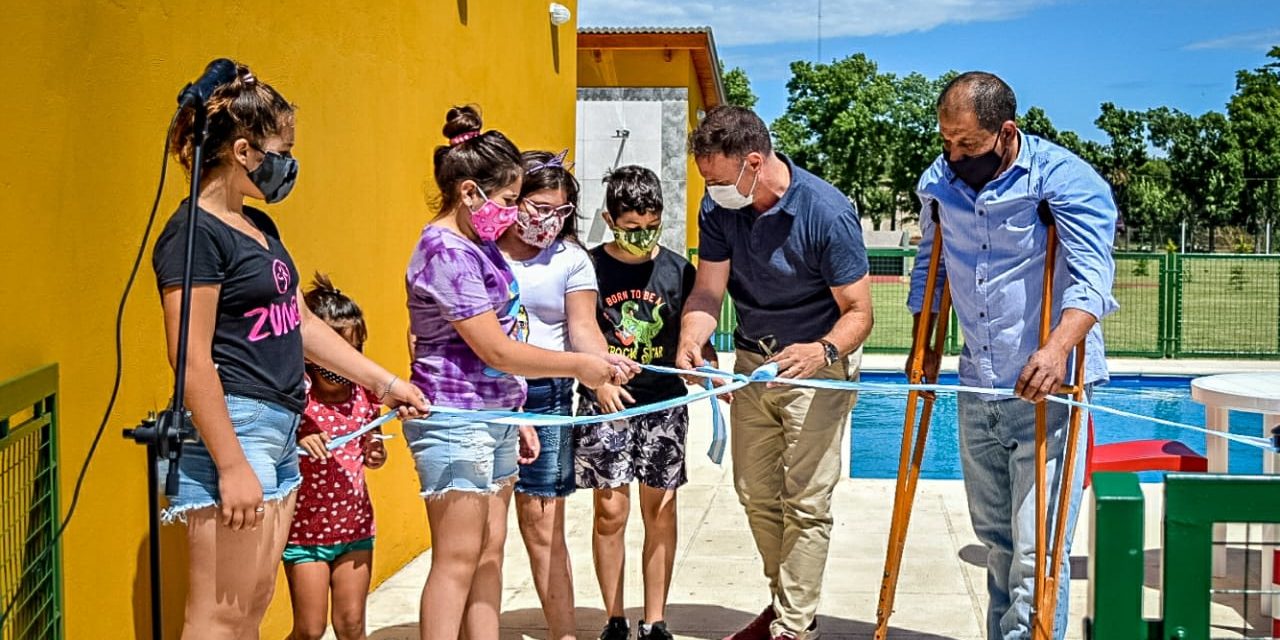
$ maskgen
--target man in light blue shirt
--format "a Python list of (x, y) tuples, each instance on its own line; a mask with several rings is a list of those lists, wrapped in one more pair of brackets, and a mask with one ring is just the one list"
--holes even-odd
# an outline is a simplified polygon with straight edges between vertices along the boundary
[[(976, 534), (988, 548), (988, 639), (1008, 640), (1031, 637), (1035, 555), (1035, 404), (1061, 385), (1075, 365), (1073, 347), (1082, 339), (1086, 340), (1085, 384), (1104, 383), (1108, 377), (1100, 320), (1118, 307), (1111, 293), (1114, 274), (1112, 251), (1117, 212), (1108, 184), (1084, 161), (1059, 146), (1019, 131), (1015, 122), (1016, 100), (1012, 89), (995, 75), (970, 71), (949, 83), (937, 101), (943, 152), (920, 178), (917, 191), (921, 204), (922, 239), (912, 279), (908, 306), (916, 318), (923, 306), (926, 272), (936, 224), (941, 224), (943, 245), (939, 276), (947, 278), (964, 340), (959, 372), (961, 384), (987, 388), (1014, 388), (1020, 399), (981, 394), (960, 394), (958, 415), (962, 465), (972, 521)], [(1039, 333), (1048, 228), (1037, 213), (1044, 200), (1058, 229), (1050, 339), (1040, 346)], [(1050, 524), (1056, 512), (1056, 484), (1064, 453), (1069, 413), (1061, 404), (1048, 405), (1048, 462)], [(1067, 545), (1072, 536), (1082, 490), (1084, 449), (1081, 437), (1072, 484)], [(1063, 563), (1054, 637), (1063, 638), (1068, 608), (1069, 566)], [(927, 353), (925, 372), (936, 373), (940, 354)]]

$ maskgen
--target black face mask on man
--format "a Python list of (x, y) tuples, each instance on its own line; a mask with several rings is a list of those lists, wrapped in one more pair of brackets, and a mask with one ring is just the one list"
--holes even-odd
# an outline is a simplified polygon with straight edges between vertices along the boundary
[(958, 160), (952, 160), (949, 153), (944, 149), (943, 155), (948, 165), (955, 174), (976, 192), (980, 191), (995, 177), (1003, 161), (1002, 155), (996, 151), (996, 147), (999, 143), (1000, 135), (998, 134), (995, 142), (990, 150), (982, 154), (974, 156), (963, 156)]

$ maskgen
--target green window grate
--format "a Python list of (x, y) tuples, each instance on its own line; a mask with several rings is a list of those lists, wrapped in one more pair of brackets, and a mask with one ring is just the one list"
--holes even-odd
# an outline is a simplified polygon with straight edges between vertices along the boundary
[(60, 545), (54, 539), (59, 525), (57, 427), (57, 400), (58, 370), (55, 364), (0, 384), (0, 575), (0, 609), (11, 606), (7, 617), (0, 621), (0, 640), (59, 640), (64, 637), (61, 559)]

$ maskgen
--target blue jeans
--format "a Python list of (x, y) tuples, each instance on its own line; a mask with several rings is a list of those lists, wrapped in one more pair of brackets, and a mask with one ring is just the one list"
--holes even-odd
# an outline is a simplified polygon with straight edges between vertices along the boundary
[[(563, 498), (573, 493), (576, 488), (574, 473), (574, 441), (571, 428), (556, 426), (537, 426), (536, 430), (540, 443), (540, 454), (532, 464), (520, 465), (516, 491), (523, 494), (545, 498)], [(572, 407), (574, 380), (567, 378), (528, 379), (528, 393), (524, 410), (535, 413), (568, 416), (573, 414)]]
[[(262, 486), (264, 502), (279, 501), (298, 488), (301, 482), (295, 433), (301, 418), (298, 413), (272, 402), (227, 394), (225, 398), (231, 423), (246, 458)], [(188, 511), (216, 505), (220, 499), (217, 467), (203, 441), (184, 445), (179, 464), (179, 494), (172, 498), (162, 516), (165, 522), (182, 521)], [(166, 463), (161, 461), (160, 477), (164, 476)]]
[[(1035, 502), (1035, 405), (1014, 397), (985, 402), (975, 394), (960, 393), (958, 403), (961, 461), (972, 524), (976, 534), (987, 548), (988, 601), (987, 636), (988, 640), (1021, 640), (1030, 637), (1034, 586), (1036, 513)], [(1083, 485), (1086, 439), (1078, 437), (1068, 512), (1068, 525), (1053, 636), (1059, 640), (1065, 635), (1069, 605), (1070, 545), (1076, 522)], [(1069, 423), (1069, 407), (1051, 402), (1047, 407), (1048, 429), (1047, 462), (1049, 542), (1052, 546), (1052, 530), (1057, 511), (1058, 475), (1065, 448), (1065, 436)], [(1080, 428), (1087, 424), (1087, 413), (1081, 417)]]

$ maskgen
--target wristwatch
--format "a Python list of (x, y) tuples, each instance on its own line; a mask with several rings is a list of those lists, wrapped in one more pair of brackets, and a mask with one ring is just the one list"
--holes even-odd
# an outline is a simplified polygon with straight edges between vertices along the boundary
[(825, 360), (828, 367), (840, 358), (839, 350), (832, 343), (824, 339), (816, 341), (823, 346)]

